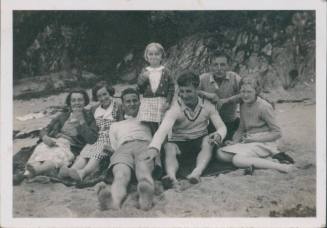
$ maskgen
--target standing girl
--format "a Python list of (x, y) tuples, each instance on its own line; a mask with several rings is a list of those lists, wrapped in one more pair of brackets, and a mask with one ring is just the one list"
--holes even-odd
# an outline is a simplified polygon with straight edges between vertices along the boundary
[(161, 44), (157, 43), (151, 43), (146, 46), (144, 56), (145, 60), (149, 63), (149, 66), (142, 70), (137, 83), (140, 92), (143, 96), (141, 103), (140, 108), (137, 119), (144, 122), (146, 122), (151, 126), (152, 135), (157, 130), (165, 112), (169, 107), (173, 98), (175, 92), (174, 81), (170, 74), (169, 70), (164, 66), (162, 65), (162, 61), (165, 56), (164, 50)]
[(236, 133), (234, 134), (233, 141), (226, 141), (227, 146), (218, 149), (217, 154), (218, 159), (227, 162), (232, 162), (236, 167), (243, 168), (249, 168), (252, 174), (253, 168), (266, 169), (274, 169), (286, 173), (290, 172), (295, 167), (292, 165), (282, 164), (265, 159), (279, 153), (277, 146), (277, 140), (281, 138), (281, 134), (279, 126), (277, 125), (272, 105), (257, 95), (260, 93), (260, 87), (258, 81), (251, 77), (244, 77), (240, 83), (240, 92), (242, 101), (240, 107), (240, 125)]
[(109, 135), (110, 127), (112, 123), (117, 121), (122, 120), (122, 113), (121, 104), (113, 100), (112, 97), (114, 94), (114, 89), (105, 82), (99, 82), (92, 90), (92, 96), (94, 101), (98, 101), (101, 103), (92, 107), (91, 110), (93, 114), (96, 121), (97, 126), (99, 130), (99, 136), (97, 141), (93, 144), (88, 144), (84, 147), (79, 156), (74, 163), (71, 168), (63, 167), (60, 170), (60, 177), (70, 177), (75, 180), (82, 181), (87, 175), (95, 173), (99, 168), (100, 161), (108, 156), (109, 148), (111, 148), (110, 144)]

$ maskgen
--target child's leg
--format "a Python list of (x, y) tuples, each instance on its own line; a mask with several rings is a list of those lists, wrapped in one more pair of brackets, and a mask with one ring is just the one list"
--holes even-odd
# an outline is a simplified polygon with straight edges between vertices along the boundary
[(263, 169), (273, 169), (277, 170), (281, 172), (287, 173), (291, 171), (293, 167), (292, 165), (284, 164), (282, 164), (267, 160), (263, 158), (254, 157), (250, 157), (239, 155), (238, 154), (233, 157), (232, 161), (235, 166), (241, 168), (246, 168), (252, 165), (256, 168)]

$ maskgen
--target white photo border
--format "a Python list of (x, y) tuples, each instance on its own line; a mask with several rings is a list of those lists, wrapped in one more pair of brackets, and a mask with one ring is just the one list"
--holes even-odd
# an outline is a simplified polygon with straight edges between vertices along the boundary
[[(1, 150), (0, 156), (1, 192), (1, 202), (0, 227), (33, 227), (37, 226), (64, 227), (178, 227), (259, 227), (265, 226), (274, 227), (323, 227), (326, 223), (326, 0), (308, 0), (304, 1), (292, 0), (223, 0), (219, 1), (211, 0), (168, 0), (162, 1), (140, 0), (67, 0), (63, 1), (49, 0), (2, 0), (1, 5), (1, 85), (0, 92), (1, 136), (0, 140)], [(314, 10), (316, 15), (316, 98), (316, 144), (316, 162), (317, 166), (316, 175), (317, 190), (316, 199), (316, 217), (312, 218), (185, 218), (92, 218), (69, 219), (65, 218), (13, 218), (13, 208), (12, 197), (13, 193), (12, 180), (12, 160), (13, 142), (12, 138), (13, 122), (13, 31), (12, 18), (14, 10)]]

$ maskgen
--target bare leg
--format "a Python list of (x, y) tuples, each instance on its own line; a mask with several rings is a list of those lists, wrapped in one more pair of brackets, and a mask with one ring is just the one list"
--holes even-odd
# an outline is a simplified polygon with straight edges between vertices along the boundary
[(139, 201), (140, 209), (144, 210), (148, 210), (152, 207), (153, 203), (154, 189), (154, 181), (152, 177), (152, 172), (154, 168), (154, 162), (153, 160), (149, 161), (141, 161), (137, 160), (136, 163), (135, 171), (136, 177), (138, 181), (138, 185), (137, 187), (139, 195)]
[(196, 165), (195, 169), (186, 177), (190, 180), (190, 182), (195, 184), (199, 182), (200, 181), (200, 177), (203, 172), (207, 166), (212, 156), (212, 152), (213, 146), (209, 144), (208, 139), (210, 138), (207, 136), (203, 138), (202, 143), (201, 151), (199, 153), (196, 160)]
[(71, 168), (76, 169), (81, 169), (85, 167), (87, 163), (88, 159), (89, 158), (83, 158), (79, 156), (76, 160), (71, 167)]
[(112, 209), (119, 209), (123, 200), (125, 197), (127, 193), (127, 187), (131, 177), (131, 169), (127, 165), (120, 163), (121, 164), (116, 164), (113, 168), (114, 181), (113, 182), (111, 188), (112, 203), (111, 206)]
[(179, 153), (179, 149), (177, 145), (175, 143), (171, 143), (169, 142), (165, 144), (165, 167), (168, 178), (170, 178), (173, 182), (177, 182), (176, 173), (179, 167), (179, 165), (177, 159), (177, 154)]
[(283, 164), (278, 163), (264, 159), (265, 158), (252, 157), (248, 157), (240, 155), (235, 155), (232, 161), (235, 166), (240, 168), (244, 168), (248, 167), (252, 165), (256, 168), (263, 169), (274, 169), (284, 173), (287, 173), (291, 171), (294, 167), (293, 165)]
[(123, 164), (116, 164), (113, 168), (114, 181), (113, 182), (111, 186), (111, 191), (108, 189), (104, 183), (99, 185), (99, 188), (97, 193), (98, 197), (98, 200), (100, 204), (100, 209), (103, 210), (112, 209), (116, 210), (120, 209), (121, 204), (123, 200), (127, 193), (127, 186), (130, 180), (131, 176), (131, 170), (127, 165)]
[(83, 178), (88, 175), (96, 172), (99, 168), (100, 160), (94, 159), (95, 158), (90, 158), (90, 159), (86, 165), (86, 166), (82, 169), (76, 171), (78, 172), (81, 179), (85, 179)]
[(68, 173), (68, 176), (75, 180), (80, 181), (84, 180), (82, 179), (89, 173), (84, 174), (84, 171), (83, 171), (87, 166), (89, 163), (90, 159), (88, 158), (84, 158), (79, 156), (74, 163), (70, 168), (62, 167), (60, 170), (59, 175), (63, 177), (65, 177)]
[(217, 159), (225, 162), (232, 162), (233, 158), (236, 155), (234, 154), (222, 151), (223, 150), (219, 149), (217, 151)]

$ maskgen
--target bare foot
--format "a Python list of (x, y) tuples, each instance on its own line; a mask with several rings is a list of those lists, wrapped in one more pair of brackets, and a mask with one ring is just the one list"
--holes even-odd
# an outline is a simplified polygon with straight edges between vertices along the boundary
[(154, 186), (148, 182), (146, 181), (141, 181), (138, 185), (139, 201), (140, 209), (147, 211), (148, 210), (153, 206), (154, 187)]
[(161, 178), (162, 186), (163, 184), (164, 189), (168, 189), (173, 188), (174, 184), (178, 182), (176, 179), (172, 179), (172, 178), (168, 176), (165, 176)]
[(68, 168), (68, 173), (71, 178), (77, 181), (82, 181), (83, 178), (82, 177), (79, 171), (80, 170), (78, 170), (71, 168), (69, 170)]
[(200, 177), (201, 173), (196, 171), (197, 170), (193, 170), (193, 172), (186, 177), (189, 181), (191, 184), (196, 184), (200, 182)]
[(97, 193), (98, 200), (100, 208), (100, 210), (117, 209), (115, 210), (119, 209), (119, 205), (118, 207), (113, 205), (111, 192), (109, 190), (104, 183), (101, 183), (98, 188)]
[(60, 178), (64, 178), (69, 177), (69, 168), (65, 166), (62, 166), (59, 171), (58, 176)]
[(297, 170), (297, 167), (295, 165), (291, 164), (292, 165), (286, 164), (280, 164), (283, 166), (282, 169), (279, 170), (280, 172), (285, 173), (289, 173), (293, 172)]

